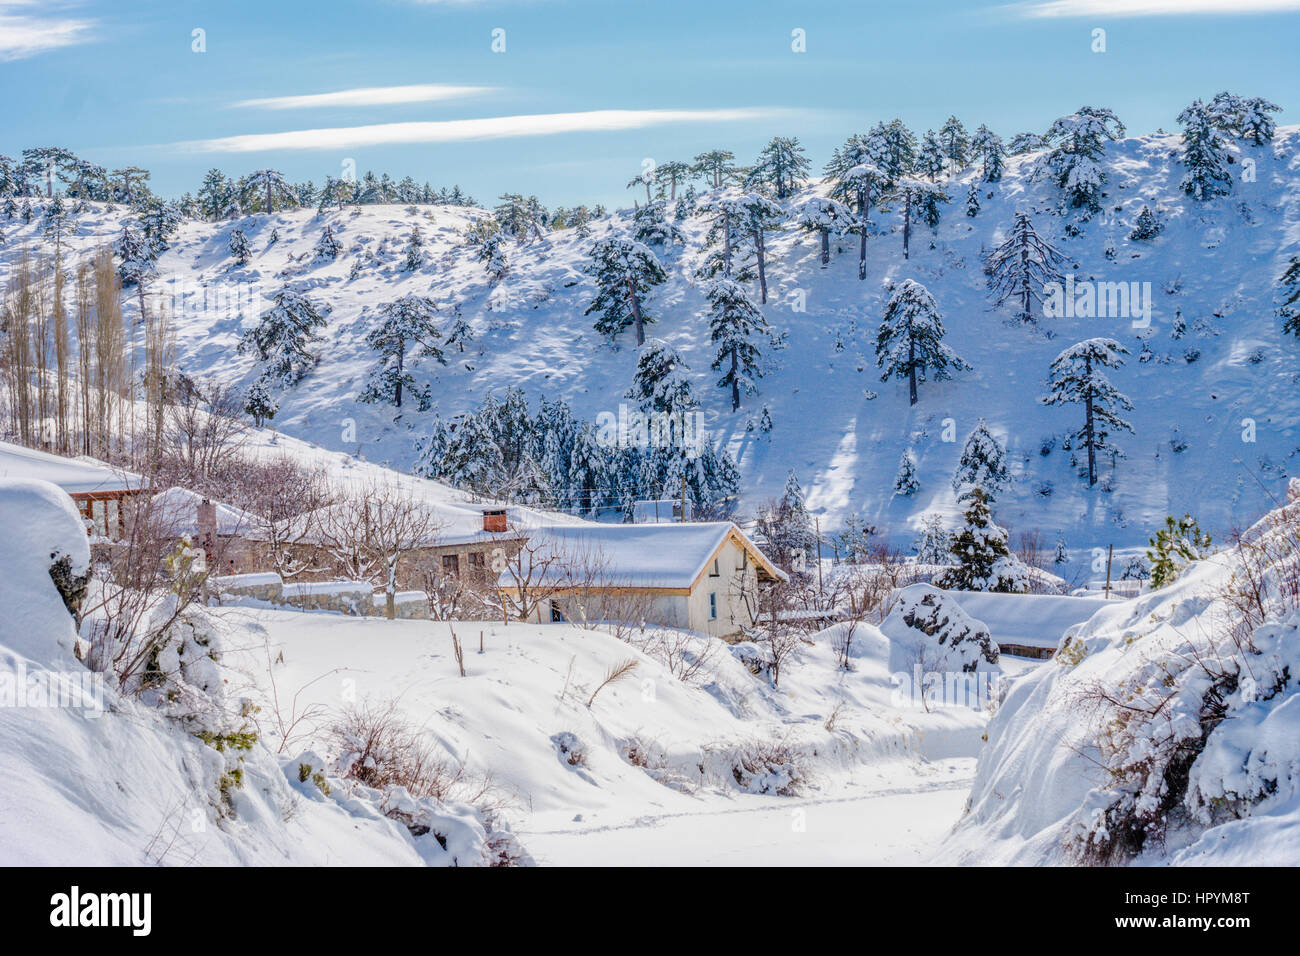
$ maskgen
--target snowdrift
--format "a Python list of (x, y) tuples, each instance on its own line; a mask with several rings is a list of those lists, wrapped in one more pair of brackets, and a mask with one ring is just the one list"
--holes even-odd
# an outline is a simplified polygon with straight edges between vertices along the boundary
[(1292, 865), (1300, 858), (1300, 612), (1297, 585), (1300, 562), (1300, 482), (1292, 481), (1292, 502), (1268, 515), (1246, 533), (1242, 546), (1191, 566), (1170, 586), (1137, 599), (1114, 604), (1067, 632), (1053, 661), (1012, 683), (989, 727), (967, 813), (953, 835), (952, 849), (963, 862), (986, 864), (1142, 863)]

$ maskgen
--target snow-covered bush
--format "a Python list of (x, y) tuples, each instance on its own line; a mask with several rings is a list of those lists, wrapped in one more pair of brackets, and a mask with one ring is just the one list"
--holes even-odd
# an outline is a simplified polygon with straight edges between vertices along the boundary
[(797, 796), (806, 790), (811, 781), (807, 758), (797, 747), (783, 739), (754, 739), (716, 746), (705, 750), (705, 764), (716, 763), (726, 768), (731, 778), (740, 789), (750, 793), (783, 796)]

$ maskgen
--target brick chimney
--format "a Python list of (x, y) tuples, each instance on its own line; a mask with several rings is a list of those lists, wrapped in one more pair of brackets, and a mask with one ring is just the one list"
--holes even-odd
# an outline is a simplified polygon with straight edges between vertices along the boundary
[(210, 553), (215, 543), (216, 533), (216, 505), (208, 499), (204, 498), (197, 506), (197, 516), (198, 544)]
[(483, 517), (483, 531), (486, 532), (498, 533), (507, 531), (507, 513), (505, 508), (498, 509), (483, 509), (482, 513)]

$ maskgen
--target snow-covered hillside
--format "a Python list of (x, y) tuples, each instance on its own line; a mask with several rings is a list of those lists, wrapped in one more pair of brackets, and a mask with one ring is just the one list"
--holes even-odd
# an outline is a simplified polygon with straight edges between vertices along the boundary
[[(716, 382), (701, 291), (692, 277), (707, 223), (696, 217), (681, 223), (687, 244), (660, 253), (670, 278), (649, 299), (650, 334), (666, 339), (684, 355), (714, 436), (732, 449), (742, 472), (745, 510), (779, 494), (793, 468), (826, 527), (856, 511), (901, 547), (910, 545), (921, 513), (958, 515), (949, 481), (966, 435), (981, 416), (1008, 447), (1015, 483), (998, 499), (997, 520), (1015, 531), (1040, 530), (1049, 543), (1062, 531), (1079, 567), (1093, 547), (1141, 545), (1165, 514), (1191, 512), (1216, 533), (1249, 523), (1281, 492), (1300, 452), (1295, 342), (1282, 335), (1274, 311), (1278, 278), (1300, 242), (1300, 127), (1286, 127), (1269, 145), (1232, 147), (1255, 165), (1226, 198), (1196, 203), (1180, 190), (1179, 136), (1155, 135), (1109, 143), (1104, 209), (1074, 237), (1064, 235), (1055, 186), (1026, 180), (1032, 156), (1010, 157), (1002, 182), (981, 185), (978, 216), (962, 212), (974, 168), (947, 183), (950, 201), (936, 230), (913, 225), (910, 259), (902, 259), (901, 212), (874, 211), (865, 281), (859, 281), (851, 236), (821, 269), (817, 237), (791, 230), (771, 240), (767, 317), (789, 346), (768, 356), (771, 371), (737, 414)], [(318, 215), (307, 209), (220, 223), (185, 222), (159, 263), (159, 290), (222, 296), (235, 286), (271, 294), (286, 281), (331, 309), (320, 364), (283, 398), (275, 426), (323, 446), (408, 468), (428, 417), (355, 401), (373, 357), (364, 341), (381, 304), (410, 293), (426, 294), (470, 323), (475, 337), (448, 365), (418, 368), (444, 417), (474, 407), (487, 395), (522, 386), (535, 409), (541, 397), (564, 399), (586, 420), (625, 401), (637, 356), (629, 331), (614, 350), (591, 328), (592, 281), (582, 271), (592, 240), (631, 232), (630, 211), (593, 221), (591, 239), (567, 228), (509, 250), (510, 274), (494, 285), (460, 236), (476, 211), (455, 207), (362, 206)], [(1018, 211), (1029, 211), (1039, 233), (1061, 249), (1076, 279), (1151, 284), (1150, 328), (1135, 328), (1131, 318), (1053, 318), (1022, 328), (991, 308), (982, 257), (1004, 237)], [(1093, 336), (1111, 336), (1133, 352), (1111, 380), (1133, 400), (1135, 434), (1114, 436), (1127, 457), (1093, 489), (1078, 478), (1059, 439), (1080, 426), (1081, 410), (1040, 405), (1049, 364), (1065, 345)], [(911, 278), (927, 286), (945, 317), (948, 344), (974, 367), (949, 381), (922, 383), (919, 404), (909, 408), (905, 383), (880, 381), (873, 350), (887, 281)], [(253, 360), (234, 351), (242, 331), (257, 315), (220, 307), (177, 309), (179, 363), (188, 373), (250, 384)], [(117, 234), (124, 213), (95, 207), (80, 217), (71, 245), (83, 249)], [(909, 498), (890, 491), (902, 452), (913, 449), (921, 488)], [(416, 272), (403, 271), (404, 239), (414, 224), (426, 235), (428, 259)], [(1166, 229), (1149, 243), (1128, 236), (1144, 204), (1157, 211)], [(6, 224), (5, 258), (38, 235), (39, 222)], [(313, 262), (312, 249), (328, 225), (344, 247), (334, 262)], [(233, 266), (227, 244), (234, 227), (247, 234), (252, 256), (246, 267)], [(775, 424), (769, 435), (745, 429), (766, 405)]]

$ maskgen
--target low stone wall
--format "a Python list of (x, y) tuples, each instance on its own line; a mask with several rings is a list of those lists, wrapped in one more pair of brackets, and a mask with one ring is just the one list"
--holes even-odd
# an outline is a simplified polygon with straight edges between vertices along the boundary
[[(376, 593), (367, 581), (298, 582), (285, 584), (277, 574), (269, 572), (236, 575), (211, 578), (209, 583), (218, 600), (248, 598), (305, 610), (327, 611), (357, 616), (386, 616), (386, 595), (382, 592)], [(399, 619), (429, 619), (428, 604), (423, 591), (402, 591), (395, 594), (395, 614)]]
[(283, 582), (276, 573), (253, 573), (210, 578), (208, 583), (219, 599), (226, 596), (239, 597), (246, 597), (277, 604), (285, 603)]

